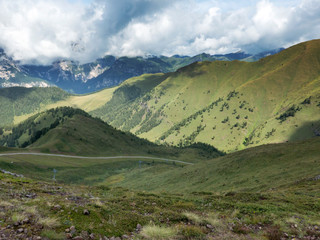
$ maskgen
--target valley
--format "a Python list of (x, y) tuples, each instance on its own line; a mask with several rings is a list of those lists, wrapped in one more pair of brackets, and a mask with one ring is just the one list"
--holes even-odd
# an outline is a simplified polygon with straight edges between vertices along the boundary
[(320, 0), (277, 1), (273, 0), (227, 1), (205, 0), (170, 1), (144, 0), (31, 0), (0, 1), (0, 240), (320, 240)]
[(239, 239), (320, 239), (319, 199), (320, 147), (320, 40), (314, 40), (299, 44), (255, 62), (232, 61), (196, 62), (178, 69), (174, 72), (146, 74), (128, 79), (119, 85), (90, 94), (78, 95), (68, 93), (56, 87), (42, 88), (26, 88), (16, 87), (0, 89), (0, 239)]

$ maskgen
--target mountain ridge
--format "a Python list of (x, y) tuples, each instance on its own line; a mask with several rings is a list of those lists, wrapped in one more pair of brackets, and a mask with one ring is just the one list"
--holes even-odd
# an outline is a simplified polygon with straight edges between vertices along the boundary
[(165, 146), (161, 146), (139, 138), (130, 133), (120, 131), (112, 127), (98, 118), (94, 118), (84, 111), (80, 109), (76, 109), (69, 107), (60, 107), (36, 114), (13, 128), (10, 133), (5, 134), (0, 137), (0, 146), (21, 148), (46, 153), (63, 153), (81, 156), (116, 156), (131, 155), (157, 157), (171, 157), (174, 159), (190, 159), (191, 162), (198, 161), (191, 158), (190, 156), (196, 156), (196, 159), (205, 159), (223, 155), (224, 153), (219, 151), (213, 147), (205, 144), (198, 143), (184, 149)]
[[(243, 53), (236, 53), (213, 55), (203, 53), (192, 57), (186, 56), (181, 57), (176, 55), (169, 57), (164, 56), (132, 57), (117, 57), (108, 55), (93, 62), (84, 64), (80, 64), (74, 61), (68, 60), (59, 60), (47, 66), (29, 65), (23, 65), (7, 56), (3, 50), (0, 54), (4, 60), (0, 62), (0, 87), (7, 87), (18, 86), (31, 87), (35, 86), (42, 87), (57, 86), (69, 92), (81, 94), (94, 92), (102, 89), (106, 87), (112, 87), (121, 83), (126, 79), (148, 73), (165, 73), (175, 71), (179, 68), (197, 61), (235, 60), (254, 61), (262, 57), (267, 53), (262, 53), (254, 55)], [(284, 49), (276, 49), (268, 52), (273, 54)]]

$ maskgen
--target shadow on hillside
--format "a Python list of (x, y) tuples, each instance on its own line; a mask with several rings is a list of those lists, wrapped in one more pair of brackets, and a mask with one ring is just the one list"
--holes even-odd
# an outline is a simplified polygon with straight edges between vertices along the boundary
[(290, 136), (289, 141), (293, 141), (307, 139), (312, 137), (316, 137), (316, 136), (320, 137), (320, 120), (316, 121), (305, 122), (302, 126), (298, 126), (298, 127), (294, 133)]
[(16, 100), (20, 98), (24, 97), (24, 95), (28, 95), (30, 93), (37, 90), (32, 88), (16, 87), (12, 87), (10, 88), (6, 88), (0, 89), (0, 96), (7, 98), (11, 100)]

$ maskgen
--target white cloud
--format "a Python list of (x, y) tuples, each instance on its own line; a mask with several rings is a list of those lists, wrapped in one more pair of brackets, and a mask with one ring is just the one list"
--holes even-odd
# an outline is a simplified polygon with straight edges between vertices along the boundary
[(233, 9), (227, 9), (225, 3), (220, 3), (217, 1), (205, 1), (199, 2), (191, 1), (178, 2), (172, 5), (161, 13), (143, 21), (131, 21), (128, 26), (119, 33), (114, 35), (111, 39), (111, 46), (107, 52), (111, 54), (123, 55), (150, 54), (163, 54), (170, 55), (175, 54), (188, 55), (192, 55), (204, 52), (213, 54), (218, 53), (226, 53), (240, 50), (244, 50), (248, 52), (256, 52), (284, 46), (288, 46), (301, 41), (320, 37), (320, 33), (319, 29), (320, 25), (320, 2), (315, 0), (305, 0), (298, 2), (291, 1), (276, 2), (265, 0), (259, 1), (250, 1), (257, 3), (252, 5), (242, 5), (245, 7)]
[(75, 0), (18, 0), (12, 1), (0, 0), (0, 46), (4, 48), (7, 53), (16, 59), (25, 62), (49, 63), (60, 58), (74, 59), (83, 62), (91, 61), (106, 54), (121, 55), (143, 55), (147, 54), (164, 55), (180, 54), (185, 55), (193, 55), (203, 52), (212, 53), (226, 53), (239, 50), (253, 52), (290, 45), (302, 41), (320, 37), (320, 0), (295, 0), (289, 1), (253, 0), (230, 0), (226, 1), (206, 0), (118, 0), (96, 0), (89, 5), (87, 1)]

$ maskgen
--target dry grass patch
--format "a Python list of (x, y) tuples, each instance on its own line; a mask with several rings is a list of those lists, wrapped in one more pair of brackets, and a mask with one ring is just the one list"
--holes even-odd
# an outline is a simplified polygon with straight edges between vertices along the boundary
[(52, 228), (50, 229), (58, 227), (61, 225), (58, 219), (56, 218), (47, 217), (43, 218), (39, 218), (38, 223), (39, 223), (48, 228)]
[(14, 212), (11, 217), (12, 221), (15, 222), (19, 222), (25, 219), (26, 217), (25, 213), (22, 213)]
[(29, 206), (25, 208), (25, 213), (33, 215), (37, 215), (38, 214), (38, 210), (37, 210), (36, 206)]
[(207, 223), (211, 225), (215, 228), (223, 228), (227, 225), (224, 223), (223, 223), (221, 219), (220, 219), (218, 214), (216, 213), (209, 213), (207, 218), (205, 219)]
[(0, 207), (9, 208), (15, 206), (13, 204), (7, 201), (0, 201)]
[(173, 239), (175, 238), (177, 234), (177, 230), (171, 227), (162, 227), (154, 225), (148, 225), (143, 227), (141, 234), (144, 238), (148, 239), (161, 240), (169, 239)]
[(199, 225), (204, 223), (205, 221), (203, 220), (205, 219), (200, 216), (194, 213), (190, 212), (184, 212), (183, 215), (196, 224), (200, 224)]

